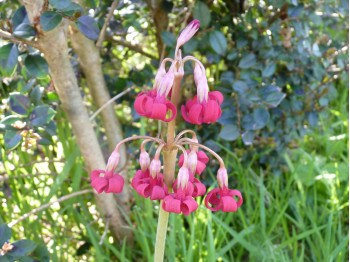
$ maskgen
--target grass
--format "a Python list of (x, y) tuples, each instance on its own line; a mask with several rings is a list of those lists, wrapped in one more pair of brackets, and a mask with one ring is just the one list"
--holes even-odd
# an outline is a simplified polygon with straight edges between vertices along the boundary
[[(187, 217), (171, 214), (166, 249), (166, 261), (348, 261), (348, 204), (348, 195), (347, 114), (346, 103), (347, 95), (343, 93), (342, 100), (320, 120), (320, 130), (308, 134), (297, 149), (290, 150), (283, 156), (288, 166), (288, 171), (279, 176), (272, 175), (253, 166), (243, 166), (235, 154), (224, 148), (225, 161), (234, 171), (229, 183), (242, 191), (245, 203), (237, 213), (212, 213), (201, 204), (196, 212)], [(35, 215), (14, 226), (12, 240), (27, 238), (48, 247), (52, 261), (152, 261), (159, 205), (139, 197), (135, 194), (135, 201), (127, 221), (134, 230), (134, 245), (130, 246), (125, 242), (115, 244), (109, 234), (99, 243), (104, 230), (105, 221), (96, 210), (92, 194), (87, 194), (61, 203)], [(63, 121), (58, 123), (57, 146), (40, 148), (37, 152), (25, 153), (18, 150), (8, 155), (2, 150), (3, 168), (10, 178), (2, 184), (0, 192), (0, 223), (8, 223), (37, 207), (61, 196), (84, 189), (89, 188), (87, 174), (73, 138), (69, 135), (71, 130)], [(65, 119), (61, 116), (56, 119)]]

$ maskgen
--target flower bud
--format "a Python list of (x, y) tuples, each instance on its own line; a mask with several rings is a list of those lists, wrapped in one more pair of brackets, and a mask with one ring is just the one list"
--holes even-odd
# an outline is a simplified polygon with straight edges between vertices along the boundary
[(191, 151), (188, 155), (188, 167), (191, 173), (194, 174), (196, 170), (197, 164), (198, 163), (197, 152), (195, 150), (191, 150)]
[(181, 187), (183, 189), (185, 189), (187, 186), (189, 179), (189, 171), (187, 167), (181, 167), (179, 170), (177, 178), (177, 183), (178, 188)]
[(150, 163), (150, 159), (149, 154), (145, 151), (141, 151), (139, 159), (139, 163), (141, 167), (141, 169), (144, 173), (149, 167)]
[(114, 171), (116, 168), (119, 162), (120, 156), (120, 155), (117, 151), (113, 151), (111, 155), (108, 160), (106, 170), (109, 171)]
[(201, 103), (204, 101), (208, 101), (208, 95), (209, 89), (207, 80), (206, 76), (201, 67), (198, 63), (195, 64), (194, 73), (194, 79), (197, 89), (197, 96), (200, 103)]
[(161, 163), (159, 159), (153, 159), (150, 164), (150, 168), (149, 166), (151, 176), (154, 178), (157, 176), (161, 169)]
[(217, 173), (217, 178), (218, 184), (221, 189), (225, 187), (227, 188), (228, 186), (228, 178), (227, 171), (225, 167), (220, 167)]
[(159, 86), (163, 77), (165, 76), (166, 72), (165, 68), (165, 64), (163, 63), (161, 63), (161, 65), (158, 70), (155, 77), (154, 88), (158, 89)]
[(157, 94), (160, 96), (167, 96), (173, 85), (174, 80), (175, 76), (173, 70), (172, 72), (172, 68), (169, 69), (169, 70), (164, 76), (161, 81), (159, 85), (159, 88)]
[(180, 34), (177, 40), (177, 48), (179, 48), (191, 39), (198, 30), (200, 26), (200, 24), (199, 20), (192, 20), (187, 26)]

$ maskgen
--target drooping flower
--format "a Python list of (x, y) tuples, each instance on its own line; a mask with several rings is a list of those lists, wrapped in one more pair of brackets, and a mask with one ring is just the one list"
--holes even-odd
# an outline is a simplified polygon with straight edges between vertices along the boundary
[(124, 180), (122, 176), (116, 173), (113, 173), (113, 171), (97, 170), (93, 170), (90, 175), (91, 183), (91, 185), (99, 194), (103, 192), (108, 193), (119, 193), (122, 191), (124, 184)]
[(154, 177), (151, 176), (149, 170), (145, 171), (147, 172), (142, 172), (142, 170), (138, 170), (135, 175), (132, 181), (132, 187), (136, 190), (138, 194), (146, 198), (148, 198), (148, 197), (152, 200), (159, 200), (164, 199), (164, 198), (168, 193), (168, 189), (164, 182), (164, 179), (163, 174), (159, 173)]
[[(189, 180), (187, 186), (187, 193), (191, 195), (193, 197), (203, 196), (205, 194), (206, 190), (206, 188), (204, 184), (199, 181), (199, 179), (195, 178), (193, 174), (191, 173), (189, 173)], [(178, 189), (178, 183), (177, 178), (174, 182), (173, 187), (174, 192), (176, 193)]]
[(220, 91), (214, 91), (208, 93), (208, 101), (199, 102), (196, 95), (192, 100), (187, 101), (185, 105), (182, 105), (181, 109), (182, 115), (185, 120), (190, 123), (199, 125), (203, 123), (209, 124), (217, 121), (221, 117), (222, 111), (220, 107), (223, 101), (223, 97)]
[[(207, 162), (208, 164), (209, 159), (207, 155), (206, 155), (204, 151), (199, 150), (199, 151), (196, 152), (197, 158), (197, 163), (195, 168), (195, 172), (193, 172), (191, 169), (191, 173), (194, 173), (198, 175), (199, 175), (203, 172), (206, 167)], [(181, 154), (178, 161), (178, 165), (181, 167), (183, 165), (184, 161), (184, 156), (185, 155)], [(191, 150), (187, 150), (187, 153), (189, 153), (189, 167), (191, 167), (190, 160)]]

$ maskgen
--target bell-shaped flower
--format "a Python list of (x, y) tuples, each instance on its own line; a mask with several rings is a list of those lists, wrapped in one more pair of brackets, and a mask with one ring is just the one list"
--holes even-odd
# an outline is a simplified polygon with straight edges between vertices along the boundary
[[(170, 101), (166, 99), (166, 95), (159, 95), (155, 89), (154, 90), (139, 93), (135, 101), (134, 106), (136, 111), (139, 115), (147, 117), (153, 119), (161, 120), (165, 122), (170, 122), (176, 117), (177, 111), (176, 107)], [(171, 114), (167, 116), (168, 112)]]
[(180, 34), (177, 40), (177, 49), (179, 48), (191, 39), (195, 34), (198, 30), (200, 26), (200, 21), (198, 20), (192, 20), (187, 26)]
[(99, 170), (93, 170), (90, 175), (91, 183), (91, 185), (99, 194), (103, 192), (108, 193), (119, 193), (122, 191), (124, 184), (124, 180), (122, 176), (118, 174), (111, 171)]
[(243, 202), (243, 198), (240, 191), (228, 189), (225, 185), (223, 188), (216, 188), (210, 191), (205, 198), (205, 203), (206, 207), (212, 211), (216, 211), (220, 210), (224, 212), (236, 212), (239, 207), (241, 206)]
[(222, 111), (220, 106), (223, 101), (223, 95), (218, 91), (213, 91), (208, 93), (208, 99), (206, 102), (205, 98), (202, 102), (195, 96), (192, 100), (187, 101), (185, 105), (182, 105), (181, 109), (182, 115), (185, 121), (190, 123), (199, 125), (203, 123), (209, 124), (217, 121), (221, 117)]
[[(203, 172), (206, 167), (207, 162), (208, 164), (209, 159), (207, 155), (206, 155), (204, 151), (199, 150), (199, 151), (196, 152), (197, 158), (197, 162), (195, 170), (195, 172), (193, 172), (191, 169), (191, 173), (194, 173), (198, 175), (199, 175)], [(183, 165), (184, 161), (184, 156), (182, 153), (179, 158), (178, 163), (179, 167), (181, 167)], [(190, 168), (191, 166), (191, 158), (190, 158), (192, 150), (187, 150), (187, 152), (189, 156), (189, 160), (188, 162)]]

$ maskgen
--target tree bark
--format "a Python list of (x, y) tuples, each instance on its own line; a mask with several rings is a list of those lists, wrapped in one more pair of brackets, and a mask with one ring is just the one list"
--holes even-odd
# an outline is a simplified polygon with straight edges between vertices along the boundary
[[(67, 22), (63, 21), (61, 25), (52, 31), (46, 32), (39, 29), (38, 38), (39, 47), (44, 55), (49, 67), (51, 77), (61, 101), (61, 106), (66, 114), (71, 125), (78, 145), (89, 171), (96, 169), (105, 169), (105, 161), (101, 149), (95, 134), (93, 127), (90, 122), (88, 113), (84, 105), (79, 88), (76, 77), (68, 56), (67, 33)], [(125, 225), (112, 194), (95, 194), (97, 204), (105, 216), (109, 218), (111, 231), (113, 235), (119, 239), (130, 236), (131, 231)], [(39, 19), (44, 0), (22, 0), (23, 5), (25, 6), (31, 22), (35, 24)]]

